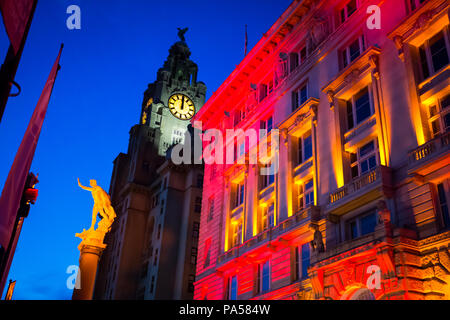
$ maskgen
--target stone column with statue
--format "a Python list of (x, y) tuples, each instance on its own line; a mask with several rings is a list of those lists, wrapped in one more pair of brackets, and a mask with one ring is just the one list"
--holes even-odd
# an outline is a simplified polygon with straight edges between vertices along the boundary
[[(78, 278), (80, 286), (73, 291), (72, 300), (92, 300), (98, 264), (99, 260), (103, 251), (107, 245), (103, 243), (105, 235), (109, 232), (116, 216), (115, 212), (111, 204), (109, 195), (97, 184), (96, 180), (90, 180), (90, 187), (83, 186), (78, 179), (78, 185), (83, 189), (91, 192), (94, 202), (91, 224), (90, 228), (80, 233), (76, 233), (75, 236), (81, 238), (82, 240), (78, 247), (80, 251)], [(95, 227), (98, 214), (101, 217), (96, 230)]]

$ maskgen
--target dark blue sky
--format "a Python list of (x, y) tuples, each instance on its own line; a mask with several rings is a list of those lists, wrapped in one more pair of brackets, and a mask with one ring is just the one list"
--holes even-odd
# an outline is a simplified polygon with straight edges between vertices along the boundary
[[(122, 0), (87, 0), (83, 1), (39, 0), (37, 8), (16, 78), (23, 90), (20, 96), (9, 100), (0, 128), (0, 184), (2, 188), (32, 113), (58, 51), (61, 41), (65, 44), (61, 60), (62, 68), (58, 75), (32, 166), (32, 171), (39, 174), (39, 197), (24, 225), (9, 277), (17, 281), (14, 299), (71, 299), (71, 292), (66, 286), (68, 265), (77, 265), (79, 254), (77, 247), (80, 240), (73, 235), (89, 227), (93, 202), (90, 194), (77, 186), (77, 176), (87, 185), (89, 179), (95, 179), (108, 192), (113, 160), (118, 154), (127, 150), (129, 128), (138, 122), (143, 94), (148, 84), (155, 80), (156, 72), (162, 65), (172, 44), (177, 41), (177, 27), (189, 27), (186, 39), (192, 53), (191, 59), (199, 65), (199, 79), (208, 86), (207, 98), (211, 95), (242, 60), (244, 48), (244, 25), (248, 24), (249, 50), (256, 43), (290, 4), (292, 0), (192, 0), (188, 1)], [(66, 9), (71, 3), (81, 7), (81, 30), (68, 30), (66, 26)], [(2, 22), (0, 28), (0, 58), (3, 62), (9, 42)]]

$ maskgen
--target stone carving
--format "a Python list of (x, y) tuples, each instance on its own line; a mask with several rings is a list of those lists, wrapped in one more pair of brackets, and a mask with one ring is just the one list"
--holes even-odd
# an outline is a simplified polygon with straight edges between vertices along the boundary
[(298, 115), (295, 120), (295, 125), (296, 127), (300, 126), (300, 125), (304, 119), (305, 118), (305, 114), (300, 114), (302, 115)]
[(384, 200), (380, 200), (377, 204), (378, 216), (378, 223), (381, 224), (385, 224), (390, 222), (390, 213), (389, 209), (388, 209), (385, 201)]
[(284, 144), (287, 146), (288, 144), (288, 130), (286, 128), (282, 128), (284, 129), (281, 129), (281, 135), (283, 139)]
[(319, 225), (316, 223), (311, 223), (310, 226), (311, 229), (314, 230), (314, 234), (313, 239), (310, 243), (312, 248), (314, 252), (320, 252), (318, 253), (324, 252), (324, 247), (323, 238), (322, 234), (319, 229)]
[[(96, 180), (90, 180), (90, 187), (86, 187), (82, 185), (78, 178), (78, 185), (83, 189), (91, 192), (94, 200), (94, 204), (93, 208), (92, 217), (91, 227), (87, 230), (83, 230), (83, 233), (78, 233), (75, 235), (83, 240), (83, 241), (88, 240), (89, 242), (93, 242), (99, 245), (102, 245), (105, 234), (110, 230), (116, 216), (115, 212), (111, 204), (109, 196), (99, 185), (98, 187)], [(98, 213), (102, 219), (98, 224), (98, 228), (94, 231), (97, 215)]]
[(307, 46), (309, 53), (313, 52), (322, 41), (328, 36), (329, 32), (329, 27), (327, 18), (323, 15), (320, 14), (316, 14), (311, 21), (311, 25), (308, 31), (307, 36)]
[(400, 36), (398, 35), (393, 38), (393, 40), (395, 45), (397, 49), (399, 58), (404, 62), (404, 58), (403, 43), (403, 38)]
[(379, 77), (379, 63), (378, 56), (376, 55), (371, 55), (369, 58), (369, 62), (372, 69), (372, 74), (378, 81)]
[(280, 53), (279, 56), (275, 69), (275, 86), (277, 86), (287, 75), (287, 69), (288, 57), (286, 53)]
[(361, 72), (360, 70), (356, 68), (356, 69), (353, 70), (345, 77), (344, 82), (349, 85), (350, 84), (354, 84), (358, 79)]
[(330, 109), (333, 110), (334, 108), (334, 92), (332, 90), (328, 90), (327, 93), (327, 97), (330, 104)]
[(177, 27), (178, 31), (178, 36), (182, 42), (183, 42), (187, 41), (185, 40), (185, 36), (184, 36), (188, 30), (188, 28), (182, 28), (184, 29), (178, 28)]

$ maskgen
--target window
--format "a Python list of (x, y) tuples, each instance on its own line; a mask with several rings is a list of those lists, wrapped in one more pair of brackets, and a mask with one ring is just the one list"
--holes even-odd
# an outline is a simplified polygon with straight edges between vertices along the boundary
[(198, 251), (196, 247), (192, 247), (191, 250), (191, 255), (190, 262), (192, 265), (196, 265), (197, 259), (197, 253)]
[(155, 280), (155, 276), (152, 276), (151, 281), (150, 289), (150, 293), (153, 293), (154, 292)]
[(259, 87), (259, 102), (261, 102), (266, 98), (268, 93), (267, 90), (267, 85), (265, 84), (260, 84)]
[(275, 176), (273, 172), (273, 168), (271, 168), (272, 164), (269, 164), (264, 166), (265, 170), (265, 173), (271, 173), (269, 174), (261, 174), (260, 177), (260, 189), (262, 190), (268, 187), (274, 183), (275, 181)]
[(311, 158), (313, 153), (312, 144), (312, 138), (310, 130), (309, 132), (305, 133), (303, 136), (298, 138), (297, 143), (297, 164), (299, 165), (307, 161)]
[(434, 137), (444, 132), (448, 132), (450, 129), (450, 94), (447, 95), (440, 99), (438, 99), (437, 103), (430, 106), (429, 109), (429, 123), (431, 132)]
[(307, 84), (305, 83), (297, 90), (293, 91), (292, 96), (292, 111), (294, 111), (299, 107), (305, 103), (308, 99), (308, 95)]
[(296, 53), (294, 52), (289, 54), (289, 68), (290, 72), (292, 72), (298, 67), (299, 63), (299, 55)]
[(357, 4), (356, 0), (350, 0), (340, 11), (340, 22), (342, 23), (346, 21), (356, 10), (357, 8)]
[(304, 47), (300, 50), (299, 61), (299, 63), (302, 64), (306, 61), (307, 57), (307, 51), (306, 46), (302, 46)]
[(297, 188), (298, 188), (297, 199), (297, 211), (299, 211), (309, 207), (310, 206), (314, 204), (314, 184), (312, 179), (303, 184), (299, 184)]
[(242, 223), (241, 219), (237, 219), (232, 222), (232, 247), (235, 247), (241, 244), (242, 242)]
[(194, 222), (193, 225), (193, 229), (192, 234), (193, 242), (197, 243), (199, 238), (199, 231), (200, 223), (196, 222)]
[(157, 247), (155, 250), (154, 262), (154, 266), (158, 265), (157, 264), (158, 254), (159, 251)]
[(274, 204), (272, 203), (269, 205), (261, 208), (261, 232), (265, 231), (266, 230), (270, 227), (271, 229), (274, 225)]
[(271, 132), (273, 126), (273, 122), (272, 117), (271, 117), (266, 120), (260, 122), (260, 129), (265, 131), (265, 134), (267, 134)]
[(349, 239), (352, 240), (357, 238), (375, 232), (375, 227), (377, 223), (377, 214), (375, 210), (368, 213), (363, 214), (347, 222), (348, 236)]
[(371, 104), (370, 94), (368, 87), (365, 87), (350, 99), (351, 100), (346, 101), (347, 126), (348, 130), (352, 129), (354, 127), (368, 118), (373, 114), (373, 108)]
[(239, 151), (238, 158), (240, 158), (245, 155), (245, 141), (243, 142), (239, 145)]
[(204, 266), (202, 267), (207, 268), (210, 264), (211, 246), (211, 239), (207, 239), (205, 243), (204, 256)]
[(266, 261), (265, 263), (262, 263), (258, 265), (257, 275), (256, 282), (256, 292), (257, 294), (262, 293), (264, 293), (270, 290), (271, 279), (270, 268), (270, 261)]
[(270, 283), (271, 279), (270, 274), (270, 262), (268, 261), (264, 263), (262, 267), (262, 291), (265, 292), (269, 290), (270, 288)]
[(187, 289), (189, 293), (193, 293), (194, 291), (194, 285), (195, 279), (195, 275), (192, 275), (192, 274), (188, 276), (188, 287)]
[(237, 276), (236, 275), (229, 278), (228, 279), (227, 297), (225, 297), (229, 300), (237, 300), (238, 284), (237, 280)]
[(341, 60), (342, 68), (346, 67), (357, 58), (358, 58), (365, 49), (365, 43), (364, 36), (360, 36), (344, 49), (341, 52)]
[(236, 184), (234, 186), (234, 208), (235, 208), (243, 204), (244, 200), (245, 193), (245, 189), (244, 182), (240, 182), (242, 183)]
[(410, 10), (410, 11), (414, 11), (417, 8), (424, 2), (427, 0), (409, 0)]
[(157, 235), (157, 239), (159, 240), (161, 236), (161, 224), (159, 224), (158, 227)]
[(376, 145), (377, 144), (375, 140), (373, 140), (358, 149), (356, 153), (350, 153), (351, 172), (352, 178), (355, 178), (369, 172), (375, 168), (378, 164), (378, 151)]
[(445, 229), (446, 228), (450, 228), (450, 220), (449, 205), (448, 207), (449, 202), (448, 200), (450, 195), (450, 191), (449, 180), (447, 180), (437, 185), (438, 197), (439, 208), (443, 219)]
[(198, 176), (197, 174), (197, 179), (196, 184), (197, 188), (203, 188), (203, 175), (199, 174)]
[(210, 174), (210, 181), (211, 181), (215, 178), (216, 174), (216, 167), (215, 165), (211, 165)]
[(194, 212), (197, 213), (201, 213), (202, 203), (202, 198), (200, 197), (196, 197), (195, 199), (194, 208)]
[(208, 214), (207, 221), (211, 221), (213, 219), (214, 215), (214, 198), (212, 195), (208, 200)]
[(423, 45), (419, 47), (419, 57), (422, 75), (422, 80), (426, 79), (437, 72), (441, 69), (449, 64), (450, 56), (450, 45), (448, 39), (448, 30), (444, 29), (426, 41)]
[(160, 215), (162, 215), (164, 212), (164, 200), (161, 201), (160, 211)]
[(301, 250), (301, 274), (300, 272), (302, 279), (309, 277), (308, 276), (308, 268), (310, 265), (310, 247), (309, 243), (306, 243), (302, 245)]

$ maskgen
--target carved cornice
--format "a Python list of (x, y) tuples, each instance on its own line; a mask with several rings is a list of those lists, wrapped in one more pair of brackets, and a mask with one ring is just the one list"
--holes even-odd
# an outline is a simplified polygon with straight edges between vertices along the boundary
[(315, 98), (309, 98), (305, 103), (296, 110), (284, 121), (277, 125), (280, 130), (287, 129), (288, 132), (297, 127), (303, 125), (304, 121), (310, 118), (310, 117), (314, 117), (317, 113), (317, 107), (319, 103), (319, 100)]
[(381, 51), (378, 47), (370, 47), (364, 52), (354, 61), (348, 66), (339, 73), (337, 77), (336, 77), (324, 87), (323, 86), (322, 91), (328, 95), (329, 100), (336, 94), (340, 91), (349, 86), (351, 86), (360, 80), (361, 76), (368, 69), (376, 73), (378, 72), (378, 57)]
[(428, 27), (429, 24), (438, 16), (443, 13), (446, 14), (450, 6), (447, 0), (442, 0), (436, 1), (429, 0), (414, 12), (408, 16), (401, 22), (387, 35), (389, 39), (393, 40), (399, 52), (399, 56), (403, 54), (403, 44), (408, 42), (420, 32)]

